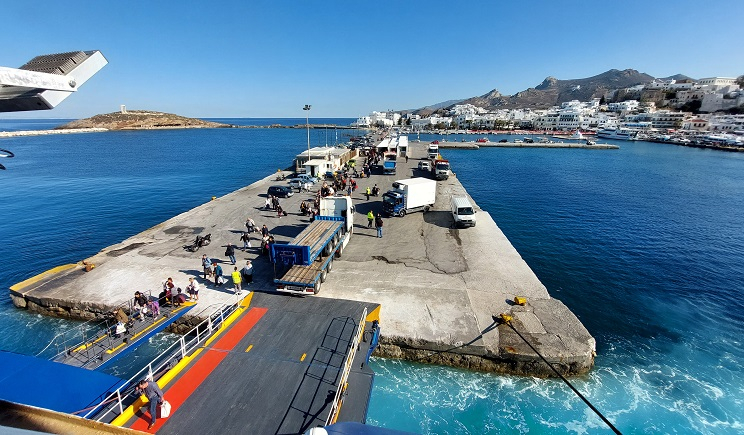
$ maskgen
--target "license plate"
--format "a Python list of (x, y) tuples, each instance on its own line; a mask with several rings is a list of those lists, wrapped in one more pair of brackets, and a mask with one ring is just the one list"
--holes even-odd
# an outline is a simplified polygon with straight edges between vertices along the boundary
[(303, 292), (305, 291), (305, 287), (291, 285), (287, 285), (286, 284), (285, 289), (292, 291), (298, 291)]

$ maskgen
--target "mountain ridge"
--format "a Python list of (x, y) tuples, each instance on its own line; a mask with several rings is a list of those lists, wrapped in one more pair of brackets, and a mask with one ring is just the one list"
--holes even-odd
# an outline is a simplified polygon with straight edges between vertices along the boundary
[[(594, 98), (600, 98), (610, 91), (649, 83), (657, 78), (648, 74), (640, 72), (634, 69), (611, 69), (594, 76), (576, 79), (561, 80), (551, 76), (546, 77), (539, 85), (518, 92), (512, 95), (503, 95), (497, 89), (493, 89), (485, 94), (461, 100), (445, 108), (450, 108), (456, 104), (471, 104), (489, 110), (526, 108), (539, 109), (546, 109), (571, 100), (588, 101)], [(435, 111), (430, 106), (418, 109), (417, 113), (424, 116)], [(692, 80), (687, 75), (677, 74), (663, 79)]]

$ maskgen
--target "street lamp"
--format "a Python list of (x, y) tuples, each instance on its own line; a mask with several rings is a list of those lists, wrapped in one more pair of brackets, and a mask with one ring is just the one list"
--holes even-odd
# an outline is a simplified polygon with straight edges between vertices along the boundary
[(304, 111), (307, 111), (306, 116), (306, 122), (307, 138), (308, 156), (307, 160), (309, 164), (310, 158), (310, 145), (309, 124), (309, 112), (311, 108), (311, 105), (306, 104), (303, 108)]

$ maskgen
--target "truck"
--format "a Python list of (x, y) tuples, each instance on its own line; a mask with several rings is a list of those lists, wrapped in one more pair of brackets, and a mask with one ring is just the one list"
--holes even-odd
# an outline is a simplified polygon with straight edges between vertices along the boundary
[(383, 162), (383, 174), (392, 174), (392, 175), (396, 174), (396, 161), (392, 160), (388, 160)]
[(383, 163), (382, 167), (383, 171), (383, 174), (394, 175), (396, 172), (396, 164), (397, 154), (392, 151), (387, 151), (383, 153)]
[(274, 268), (274, 281), (277, 291), (287, 293), (303, 295), (310, 295), (317, 294), (332, 269), (334, 258), (340, 258), (344, 248), (348, 243), (353, 232), (353, 221), (354, 209), (351, 198), (346, 196), (321, 197), (319, 215), (292, 240), (287, 244), (271, 244), (269, 252)]
[(439, 148), (438, 141), (433, 141), (433, 142), (429, 144), (427, 151), (428, 158), (431, 159), (435, 159), (438, 157), (439, 153)]
[(437, 186), (436, 181), (426, 178), (417, 177), (409, 179), (395, 181), (392, 185), (392, 189), (387, 192), (383, 195), (382, 204), (383, 211), (389, 216), (398, 216), (403, 217), (407, 213), (423, 210), (425, 212), (429, 210), (435, 204)]
[(432, 177), (436, 180), (445, 180), (449, 178), (450, 172), (450, 165), (448, 160), (440, 158), (432, 159), (431, 166), (431, 171)]

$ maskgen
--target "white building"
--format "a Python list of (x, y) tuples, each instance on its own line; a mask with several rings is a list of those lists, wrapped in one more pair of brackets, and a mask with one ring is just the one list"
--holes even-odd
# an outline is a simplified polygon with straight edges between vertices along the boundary
[(639, 107), (639, 102), (636, 100), (630, 100), (626, 101), (613, 103), (608, 103), (608, 110), (612, 112), (629, 112), (635, 110)]
[(710, 113), (718, 111), (722, 111), (738, 107), (744, 105), (744, 91), (736, 91), (725, 94), (721, 93), (708, 93), (703, 96), (700, 111)]
[(720, 77), (712, 77), (708, 78), (704, 78), (697, 81), (696, 84), (702, 86), (706, 86), (722, 87), (736, 84), (736, 78)]

